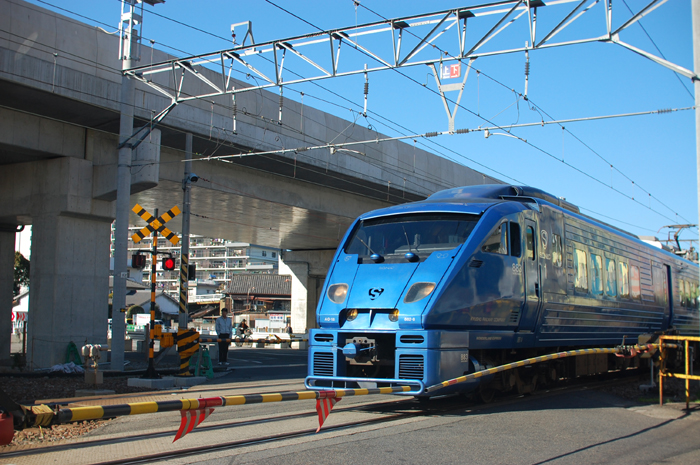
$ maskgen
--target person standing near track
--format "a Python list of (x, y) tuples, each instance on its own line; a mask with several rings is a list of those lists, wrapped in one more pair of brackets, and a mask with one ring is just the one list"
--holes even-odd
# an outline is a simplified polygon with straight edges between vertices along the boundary
[(228, 308), (222, 308), (221, 315), (215, 322), (215, 328), (218, 338), (226, 341), (219, 341), (218, 345), (219, 349), (219, 365), (229, 365), (227, 360), (228, 356), (228, 352), (232, 330), (232, 320), (228, 316)]

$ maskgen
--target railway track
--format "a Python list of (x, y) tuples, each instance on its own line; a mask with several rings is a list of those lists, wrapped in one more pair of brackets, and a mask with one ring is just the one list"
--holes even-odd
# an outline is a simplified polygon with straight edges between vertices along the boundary
[[(188, 435), (189, 441), (182, 440), (172, 445), (176, 429), (170, 428), (106, 438), (95, 437), (80, 441), (48, 446), (33, 447), (0, 454), (0, 462), (17, 464), (28, 463), (46, 463), (43, 459), (61, 462), (63, 457), (71, 457), (71, 462), (77, 464), (106, 465), (148, 463), (164, 461), (262, 445), (282, 444), (288, 440), (307, 437), (312, 440), (316, 432), (316, 414), (312, 403), (308, 402), (302, 407), (298, 404), (295, 409), (304, 408), (304, 412), (295, 411), (261, 418), (251, 418), (251, 411), (241, 412), (249, 418), (213, 423), (211, 417)], [(488, 409), (501, 408), (510, 404), (518, 404), (523, 396), (512, 395), (501, 398), (490, 404), (482, 404), (459, 397), (433, 399), (428, 402), (420, 402), (411, 398), (392, 397), (387, 401), (385, 397), (354, 399), (336, 406), (323, 428), (322, 433), (338, 434), (344, 431), (360, 432), (385, 424), (418, 417), (435, 417), (457, 412), (471, 414)], [(535, 396), (553, 396), (563, 392), (606, 387), (618, 383), (630, 382), (627, 378), (568, 383), (563, 386), (537, 392)], [(114, 450), (116, 445), (120, 451), (132, 451), (108, 460), (99, 460), (105, 456), (105, 451)], [(232, 433), (237, 435), (236, 440), (231, 440)], [(270, 435), (271, 428), (278, 432)]]

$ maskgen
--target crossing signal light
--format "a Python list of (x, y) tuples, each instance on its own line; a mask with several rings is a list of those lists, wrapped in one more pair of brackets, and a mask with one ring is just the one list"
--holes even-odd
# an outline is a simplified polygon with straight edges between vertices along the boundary
[(146, 256), (142, 254), (136, 254), (132, 255), (132, 267), (136, 269), (143, 269), (146, 265)]
[(175, 267), (175, 261), (176, 260), (171, 257), (167, 257), (162, 259), (162, 266), (163, 270), (169, 271), (174, 269)]
[(189, 264), (188, 267), (188, 280), (195, 280), (196, 278), (196, 264)]

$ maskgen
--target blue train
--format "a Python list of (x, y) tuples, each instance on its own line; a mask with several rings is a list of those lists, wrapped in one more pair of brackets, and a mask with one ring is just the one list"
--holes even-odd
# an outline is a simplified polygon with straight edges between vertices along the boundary
[[(636, 343), (640, 335), (666, 331), (698, 336), (698, 265), (665, 250), (649, 245), (630, 234), (582, 215), (577, 207), (536, 188), (505, 185), (482, 185), (443, 190), (422, 201), (395, 206), (363, 214), (352, 224), (333, 258), (316, 312), (318, 328), (310, 331), (307, 387), (313, 389), (411, 385), (411, 395), (422, 396), (426, 387), (489, 367), (555, 351)], [(629, 360), (607, 355), (589, 355), (544, 363), (445, 388), (430, 395), (472, 391), (487, 399), (498, 391), (528, 392), (560, 378), (592, 374), (625, 367)]]

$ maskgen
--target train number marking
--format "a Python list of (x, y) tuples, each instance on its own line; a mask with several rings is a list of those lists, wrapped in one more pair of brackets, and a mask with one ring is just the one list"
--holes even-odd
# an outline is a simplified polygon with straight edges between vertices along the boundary
[(414, 317), (404, 317), (404, 321), (407, 322), (415, 322), (416, 320), (416, 318)]
[(448, 258), (449, 254), (447, 253), (438, 253), (437, 255), (436, 253), (436, 258), (439, 259), (443, 259)]
[(463, 363), (468, 363), (469, 361), (469, 357), (468, 353), (464, 353), (460, 354), (460, 362)]
[(334, 317), (325, 317), (324, 316), (323, 321), (328, 322), (335, 322), (336, 320), (336, 318)]
[(522, 270), (522, 265), (517, 263), (513, 263), (511, 267), (512, 269), (512, 274), (517, 275), (521, 274)]
[(374, 300), (380, 296), (384, 291), (384, 289), (382, 288), (372, 288), (368, 291), (371, 300)]

